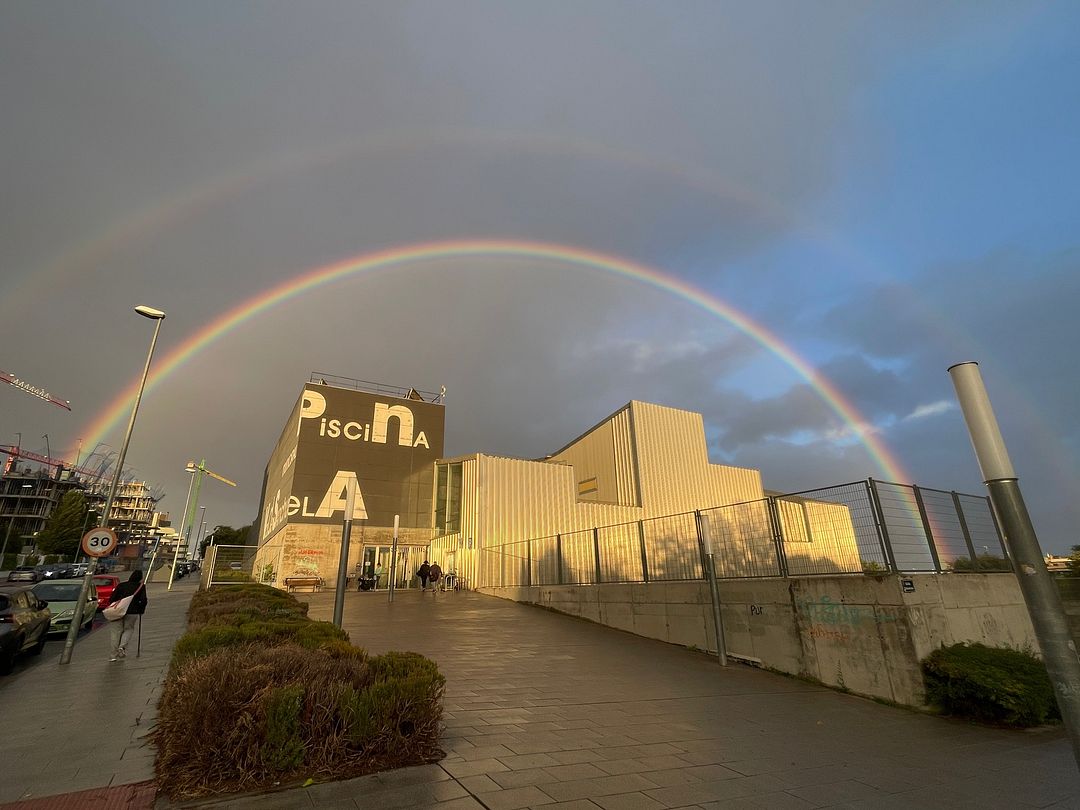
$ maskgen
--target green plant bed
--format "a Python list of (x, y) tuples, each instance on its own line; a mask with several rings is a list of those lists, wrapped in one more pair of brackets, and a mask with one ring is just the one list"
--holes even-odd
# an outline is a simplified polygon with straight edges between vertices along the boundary
[(947, 713), (970, 718), (977, 721), (1019, 727), (1028, 727), (1059, 719), (1060, 715), (1051, 683), (1043, 662), (1031, 653), (1007, 648), (993, 648), (977, 643), (961, 643), (935, 650), (922, 663), (928, 703), (938, 706)]
[(222, 586), (199, 592), (194, 596), (188, 610), (189, 628), (193, 629), (212, 624), (241, 624), (256, 620), (300, 619), (307, 618), (308, 604), (297, 601), (292, 595), (264, 585), (245, 584)]
[[(159, 788), (174, 799), (193, 798), (218, 793), (251, 790), (306, 777), (341, 779), (381, 770), (434, 761), (442, 754), (437, 747), (444, 680), (433, 663), (417, 655), (393, 654), (417, 659), (413, 665), (403, 669), (400, 658), (388, 667), (377, 658), (337, 655), (334, 650), (308, 649), (289, 644), (272, 647), (250, 644), (222, 649), (188, 661), (172, 673), (163, 690), (154, 737), (158, 750), (156, 769)], [(376, 681), (371, 671), (393, 671), (396, 676)]]
[(301, 619), (297, 620), (264, 621), (254, 620), (239, 624), (214, 623), (189, 632), (178, 640), (173, 650), (172, 669), (176, 668), (191, 658), (206, 655), (221, 648), (252, 644), (274, 646), (287, 643), (310, 649), (333, 646), (337, 643), (349, 644), (348, 634), (331, 623)]
[(340, 779), (391, 768), (434, 761), (442, 755), (437, 746), (444, 681), (435, 663), (415, 653), (393, 652), (371, 658), (349, 643), (347, 634), (332, 624), (307, 619), (307, 605), (274, 588), (254, 584), (218, 587), (196, 594), (189, 609), (189, 631), (177, 642), (159, 705), (157, 726), (153, 734), (158, 751), (156, 766), (159, 788), (175, 800), (268, 787), (303, 778)]

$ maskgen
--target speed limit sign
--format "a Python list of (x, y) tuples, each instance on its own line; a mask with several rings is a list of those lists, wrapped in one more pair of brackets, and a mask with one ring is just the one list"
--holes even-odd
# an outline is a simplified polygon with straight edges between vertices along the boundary
[(111, 529), (100, 527), (89, 531), (82, 537), (81, 546), (83, 552), (92, 557), (105, 557), (117, 548), (118, 542), (117, 535)]

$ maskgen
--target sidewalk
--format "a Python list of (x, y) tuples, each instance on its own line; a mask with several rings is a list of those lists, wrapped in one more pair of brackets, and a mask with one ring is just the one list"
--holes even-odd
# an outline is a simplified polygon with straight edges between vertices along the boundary
[[(199, 583), (193, 577), (178, 581), (170, 593), (162, 584), (150, 583), (147, 593), (149, 602), (141, 633), (141, 655), (136, 658), (134, 641), (129, 647), (128, 657), (121, 662), (109, 663), (109, 628), (104, 624), (79, 638), (68, 666), (57, 664), (64, 641), (50, 641), (39, 661), (16, 668), (16, 672), (0, 680), (0, 762), (4, 763), (0, 780), (0, 806), (40, 810), (65, 808), (152, 807), (154, 789), (141, 784), (153, 779), (154, 751), (143, 738), (153, 725), (160, 689), (175, 641), (185, 630), (187, 606)], [(127, 785), (136, 785), (123, 790), (100, 790)], [(82, 791), (90, 791), (78, 796), (63, 796)]]
[[(376, 654), (390, 649), (412, 649), (434, 658), (447, 679), (443, 746), (449, 754), (439, 765), (226, 802), (220, 806), (260, 808), (438, 807), (442, 810), (542, 808), (549, 810), (624, 810), (660, 808), (950, 808), (1080, 808), (1080, 775), (1062, 729), (1023, 731), (992, 729), (888, 706), (738, 664), (724, 669), (706, 655), (529, 606), (472, 593), (400, 593), (392, 606), (379, 594), (351, 592), (346, 599), (344, 625), (354, 643)], [(333, 593), (306, 595), (312, 618), (330, 619)]]

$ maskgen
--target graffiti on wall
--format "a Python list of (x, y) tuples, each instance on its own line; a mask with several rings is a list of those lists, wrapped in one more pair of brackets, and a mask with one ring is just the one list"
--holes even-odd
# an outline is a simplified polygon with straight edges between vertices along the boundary
[(873, 625), (898, 622), (898, 617), (879, 606), (877, 610), (872, 606), (846, 604), (842, 602), (834, 602), (829, 597), (825, 596), (816, 601), (804, 600), (796, 602), (796, 609), (805, 619), (807, 623), (803, 630), (810, 637), (844, 642), (850, 641), (852, 634), (865, 624)]

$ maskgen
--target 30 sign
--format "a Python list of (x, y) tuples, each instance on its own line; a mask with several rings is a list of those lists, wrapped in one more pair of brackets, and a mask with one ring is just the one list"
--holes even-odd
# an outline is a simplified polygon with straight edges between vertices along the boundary
[(116, 550), (118, 543), (117, 535), (111, 529), (100, 527), (88, 531), (83, 537), (81, 543), (82, 551), (89, 556), (96, 557), (104, 557)]

